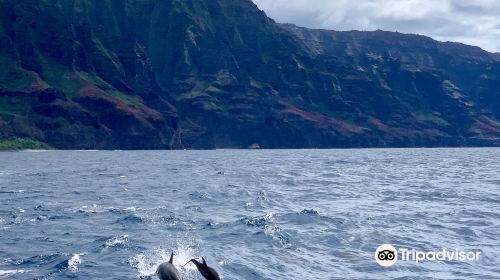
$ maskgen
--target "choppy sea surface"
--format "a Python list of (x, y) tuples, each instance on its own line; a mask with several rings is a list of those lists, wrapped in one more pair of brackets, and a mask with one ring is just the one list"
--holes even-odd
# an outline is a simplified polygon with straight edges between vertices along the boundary
[[(168, 260), (171, 251), (175, 252), (174, 262), (185, 280), (202, 278), (192, 265), (183, 266), (189, 259), (202, 256), (227, 279), (500, 279), (500, 149), (479, 149), (268, 150), (164, 151), (86, 151), (12, 152), (0, 153), (0, 279), (158, 279), (153, 276), (158, 264)], [(399, 262), (389, 268), (380, 267), (374, 260), (375, 249), (383, 243), (426, 251), (438, 249), (481, 250), (482, 258), (477, 262), (440, 261), (436, 262)]]

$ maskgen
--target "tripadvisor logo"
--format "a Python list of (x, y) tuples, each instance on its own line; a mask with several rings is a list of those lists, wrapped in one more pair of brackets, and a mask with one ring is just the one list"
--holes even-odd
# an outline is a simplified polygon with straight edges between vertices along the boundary
[(397, 249), (393, 246), (389, 244), (385, 244), (378, 247), (375, 252), (375, 260), (380, 266), (387, 267), (393, 266), (398, 261), (411, 261), (418, 263), (425, 261), (457, 261), (461, 262), (472, 261), (479, 261), (481, 256), (482, 252), (478, 250), (474, 251), (470, 251), (448, 250), (444, 249), (437, 251), (428, 251), (426, 252), (413, 249), (401, 248)]
[(397, 262), (398, 256), (396, 248), (389, 244), (385, 244), (378, 247), (375, 253), (375, 259), (379, 265), (383, 266), (384, 267), (389, 267), (393, 265)]

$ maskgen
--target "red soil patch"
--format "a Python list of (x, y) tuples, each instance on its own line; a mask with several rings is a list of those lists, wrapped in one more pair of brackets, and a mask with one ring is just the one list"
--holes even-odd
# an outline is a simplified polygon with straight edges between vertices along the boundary
[(494, 121), (489, 118), (485, 117), (483, 117), (475, 122), (472, 127), (473, 132), (474, 131), (499, 135), (500, 133), (500, 125), (499, 123)]
[(116, 109), (126, 112), (132, 115), (136, 118), (141, 119), (145, 119), (160, 120), (164, 117), (157, 111), (143, 105), (139, 105), (132, 107), (120, 100), (107, 94), (101, 89), (91, 84), (86, 83), (86, 85), (81, 88), (79, 92), (79, 96), (85, 97), (105, 100), (110, 103), (114, 105)]
[(388, 134), (396, 136), (408, 136), (413, 134), (413, 132), (409, 131), (408, 130), (396, 127), (392, 127), (385, 124), (380, 120), (376, 118), (371, 117), (367, 120), (379, 130)]
[(330, 117), (324, 115), (320, 113), (314, 112), (309, 112), (299, 108), (290, 103), (282, 99), (277, 102), (286, 108), (282, 112), (295, 115), (303, 119), (314, 123), (318, 127), (324, 128), (331, 127), (335, 129), (345, 135), (350, 135), (362, 133), (366, 128), (350, 124), (340, 120)]

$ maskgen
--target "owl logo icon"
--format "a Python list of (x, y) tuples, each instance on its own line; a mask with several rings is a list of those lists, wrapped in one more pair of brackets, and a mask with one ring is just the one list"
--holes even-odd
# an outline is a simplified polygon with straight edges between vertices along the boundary
[(378, 247), (375, 253), (375, 259), (376, 261), (380, 266), (387, 267), (393, 266), (397, 261), (397, 251), (395, 247), (389, 244), (385, 244)]

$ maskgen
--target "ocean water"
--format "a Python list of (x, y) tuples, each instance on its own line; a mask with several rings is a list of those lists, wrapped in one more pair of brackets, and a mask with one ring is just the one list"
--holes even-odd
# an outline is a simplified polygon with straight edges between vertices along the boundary
[[(192, 265), (183, 266), (189, 259), (202, 256), (227, 279), (500, 279), (500, 149), (382, 149), (350, 150), (290, 150), (142, 151), (67, 151), (0, 153), (0, 279), (158, 279), (153, 276), (158, 264), (167, 260), (171, 251), (175, 252), (174, 262), (185, 280), (202, 278)], [(441, 261), (416, 263), (399, 261), (393, 267), (383, 268), (374, 261), (374, 250), (383, 243), (425, 251), (441, 249), (480, 250), (483, 256), (476, 262)]]

